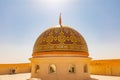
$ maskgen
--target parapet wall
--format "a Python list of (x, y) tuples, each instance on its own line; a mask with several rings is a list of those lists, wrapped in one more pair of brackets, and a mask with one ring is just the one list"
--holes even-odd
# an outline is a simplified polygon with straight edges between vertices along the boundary
[(29, 63), (23, 63), (19, 64), (0, 64), (0, 75), (5, 74), (12, 74), (23, 73), (27, 73), (31, 72), (31, 64)]
[(90, 72), (91, 74), (104, 75), (109, 75), (116, 76), (120, 76), (120, 59), (114, 59), (112, 60), (95, 60), (91, 61), (90, 66)]

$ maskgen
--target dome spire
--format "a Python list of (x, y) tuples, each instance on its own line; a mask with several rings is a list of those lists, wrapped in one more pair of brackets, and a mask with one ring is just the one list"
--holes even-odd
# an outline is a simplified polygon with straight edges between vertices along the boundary
[(59, 24), (62, 29), (62, 21), (61, 14), (60, 12), (59, 20)]

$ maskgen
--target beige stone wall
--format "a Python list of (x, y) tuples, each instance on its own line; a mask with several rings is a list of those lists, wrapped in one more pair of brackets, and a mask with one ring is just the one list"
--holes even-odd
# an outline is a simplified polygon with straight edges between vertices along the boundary
[(90, 66), (90, 73), (93, 74), (106, 75), (120, 76), (120, 59), (115, 59), (113, 60), (95, 60), (91, 61)]
[(0, 75), (5, 74), (12, 74), (12, 70), (14, 70), (15, 75), (17, 73), (26, 73), (31, 72), (31, 64), (29, 63), (22, 63), (20, 64), (0, 64)]
[[(47, 79), (52, 80), (83, 80), (88, 79), (86, 80), (90, 79), (89, 68), (89, 66), (90, 58), (83, 58), (79, 57), (81, 58), (73, 57), (74, 58), (70, 57), (72, 58), (66, 57), (68, 58), (61, 57), (55, 58), (57, 57), (51, 58), (47, 58), (43, 57), (45, 58), (32, 58), (30, 59), (32, 64), (32, 68), (31, 77), (34, 78), (41, 78), (43, 80), (49, 80)], [(49, 73), (49, 67), (51, 64), (55, 64), (56, 68), (56, 73)], [(67, 72), (69, 71), (69, 66), (70, 64), (74, 64), (75, 66), (75, 73), (71, 73)], [(83, 67), (86, 63), (88, 66), (88, 71), (89, 72), (85, 73), (84, 74)], [(39, 71), (36, 73), (35, 72), (35, 65), (39, 65), (40, 67)]]

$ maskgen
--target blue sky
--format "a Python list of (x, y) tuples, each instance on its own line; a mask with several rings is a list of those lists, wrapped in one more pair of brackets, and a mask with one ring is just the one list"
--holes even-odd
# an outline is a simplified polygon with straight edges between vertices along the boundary
[(58, 25), (58, 20), (60, 12), (62, 13), (62, 17), (63, 25), (68, 25), (75, 29), (82, 34), (87, 42), (89, 50), (90, 56), (94, 59), (113, 59), (120, 58), (120, 0), (58, 0), (55, 2), (50, 1), (52, 0), (0, 0), (0, 63), (10, 63), (25, 62), (29, 62), (28, 58), (33, 57), (31, 56), (34, 43), (37, 38), (40, 34), (42, 32), (48, 28), (52, 26)]

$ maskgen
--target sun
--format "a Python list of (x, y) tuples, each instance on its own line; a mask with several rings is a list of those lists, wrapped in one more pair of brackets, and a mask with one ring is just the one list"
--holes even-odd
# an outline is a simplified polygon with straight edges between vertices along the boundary
[(68, 4), (72, 1), (70, 0), (32, 0), (33, 7), (39, 9), (39, 8), (46, 12), (50, 11), (48, 12), (52, 11), (50, 12), (57, 12), (55, 11), (59, 12), (63, 12), (67, 9), (70, 4)]
[(60, 7), (64, 7), (66, 4), (67, 6), (68, 0), (41, 0), (41, 1), (44, 6), (45, 4), (47, 8), (47, 6), (50, 8)]
[(49, 3), (52, 4), (62, 3), (64, 1), (62, 0), (44, 0), (44, 1)]
[(67, 0), (43, 0), (43, 2), (50, 4), (54, 4), (52, 5), (59, 4), (57, 5), (62, 4), (66, 3)]

